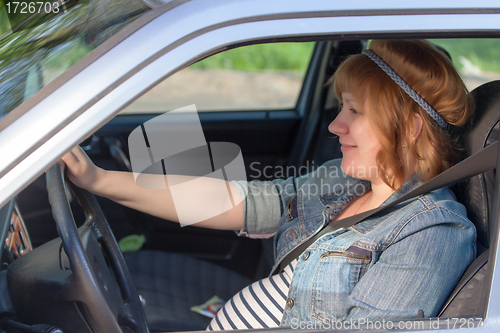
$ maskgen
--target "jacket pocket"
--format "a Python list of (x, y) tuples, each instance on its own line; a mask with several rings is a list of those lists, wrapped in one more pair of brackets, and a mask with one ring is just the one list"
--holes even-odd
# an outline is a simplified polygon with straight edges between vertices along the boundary
[(347, 316), (345, 306), (347, 298), (351, 293), (357, 283), (365, 273), (369, 265), (371, 258), (371, 252), (358, 248), (351, 247), (344, 251), (330, 251), (322, 254), (313, 281), (311, 299), (311, 316), (324, 323), (328, 323), (345, 320)]

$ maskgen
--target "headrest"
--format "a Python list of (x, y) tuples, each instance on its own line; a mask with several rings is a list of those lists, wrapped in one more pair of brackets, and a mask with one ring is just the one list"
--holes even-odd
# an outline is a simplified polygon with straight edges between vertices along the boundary
[[(475, 102), (475, 110), (471, 124), (465, 131), (463, 135), (463, 142), (467, 157), (472, 155), (488, 145), (498, 140), (498, 136), (500, 115), (500, 81), (493, 81), (482, 85), (472, 91)], [(491, 227), (493, 212), (493, 201), (495, 181), (495, 171), (493, 170), (473, 177), (463, 183), (456, 192), (458, 201), (462, 203), (467, 209), (469, 219), (475, 224), (478, 236), (478, 253), (481, 253), (485, 248), (489, 248), (490, 242), (489, 235)]]

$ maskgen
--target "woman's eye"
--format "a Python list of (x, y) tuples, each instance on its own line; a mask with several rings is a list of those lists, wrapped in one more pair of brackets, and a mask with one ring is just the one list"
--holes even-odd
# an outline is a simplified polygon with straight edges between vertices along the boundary
[(356, 110), (352, 108), (349, 110), (354, 114), (358, 114), (360, 113)]

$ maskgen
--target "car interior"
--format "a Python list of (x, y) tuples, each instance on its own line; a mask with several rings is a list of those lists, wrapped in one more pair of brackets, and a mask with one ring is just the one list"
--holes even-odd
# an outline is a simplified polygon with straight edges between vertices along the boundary
[[(202, 304), (215, 295), (227, 300), (245, 286), (268, 275), (273, 264), (271, 239), (260, 240), (238, 237), (233, 231), (216, 231), (189, 226), (185, 227), (124, 207), (106, 199), (97, 198), (117, 241), (129, 235), (144, 235), (146, 240), (141, 250), (122, 254), (142, 300), (150, 332), (204, 330), (211, 319), (189, 310), (192, 306)], [(295, 109), (279, 111), (263, 110), (248, 112), (200, 112), (199, 117), (208, 142), (233, 142), (241, 148), (247, 172), (257, 164), (262, 176), (265, 167), (270, 166), (274, 169), (296, 170), (303, 166), (319, 166), (326, 161), (341, 157), (339, 142), (326, 129), (338, 110), (338, 104), (330, 87), (325, 84), (342, 60), (349, 55), (359, 53), (366, 46), (366, 41), (358, 40), (318, 41), (314, 48)], [(469, 219), (476, 225), (478, 257), (465, 273), (438, 316), (445, 318), (460, 317), (484, 318), (489, 294), (488, 276), (492, 275), (492, 268), (487, 264), (490, 245), (497, 241), (499, 224), (497, 211), (499, 196), (495, 171), (491, 170), (455, 184), (453, 188), (458, 200), (466, 206)], [(21, 192), (11, 203), (0, 210), (6, 243), (2, 257), (2, 269), (0, 273), (0, 298), (9, 300), (22, 292), (18, 287), (13, 288), (6, 281), (7, 272), (12, 263), (26, 253), (36, 252), (38, 247), (59, 236), (48, 195), (45, 174)], [(118, 115), (80, 144), (97, 166), (107, 169), (131, 171), (127, 139), (131, 131), (156, 115), (145, 113)], [(476, 106), (474, 118), (461, 135), (465, 158), (498, 140), (500, 113), (500, 81), (491, 81), (473, 90)], [(8, 302), (0, 302), (0, 314), (4, 317), (21, 318), (24, 323), (34, 325), (28, 317), (20, 315), (22, 309), (16, 308)], [(73, 193), (71, 203), (74, 218), (78, 226), (82, 226), (88, 217)], [(30, 295), (32, 301), (42, 302), (44, 293)], [(64, 325), (71, 325), (69, 317), (57, 319)], [(29, 311), (40, 311), (39, 317), (45, 313), (43, 306)]]

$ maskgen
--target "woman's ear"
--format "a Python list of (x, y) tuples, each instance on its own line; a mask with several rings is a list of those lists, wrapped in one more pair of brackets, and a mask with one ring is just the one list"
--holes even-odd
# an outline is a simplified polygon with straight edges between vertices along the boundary
[(420, 114), (416, 112), (414, 112), (414, 125), (413, 140), (417, 140), (421, 132), (423, 124), (423, 120)]

